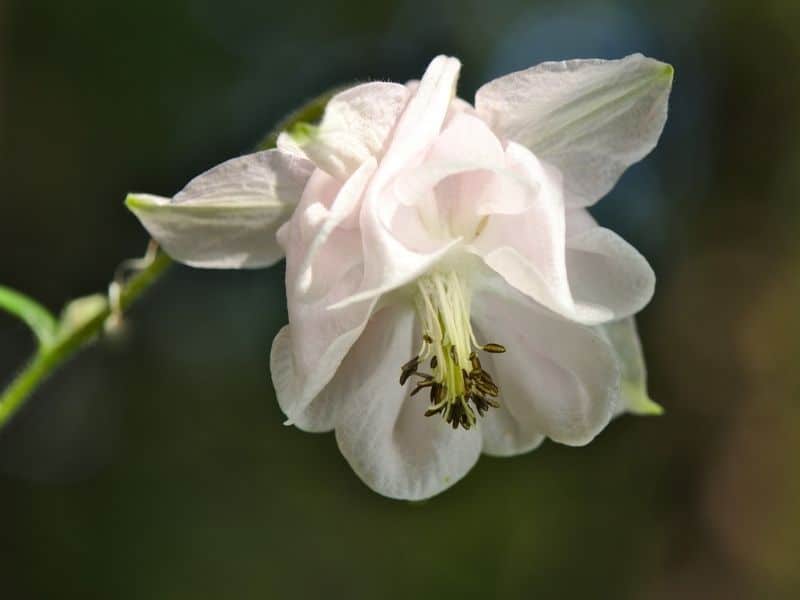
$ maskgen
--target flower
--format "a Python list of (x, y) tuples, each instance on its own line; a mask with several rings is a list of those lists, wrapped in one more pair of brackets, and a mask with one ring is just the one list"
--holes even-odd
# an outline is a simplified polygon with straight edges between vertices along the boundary
[(441, 492), (466, 474), (483, 453), (503, 456), (532, 451), (546, 438), (569, 445), (586, 445), (620, 412), (653, 413), (661, 410), (646, 395), (644, 366), (633, 317), (652, 297), (655, 277), (645, 258), (617, 235), (597, 224), (586, 209), (609, 191), (626, 168), (650, 153), (664, 127), (673, 68), (639, 54), (616, 60), (577, 60), (547, 63), (494, 80), (477, 90), (474, 106), (455, 96), (460, 61), (446, 56), (435, 57), (418, 83), (371, 82), (350, 88), (331, 98), (320, 124), (303, 126), (301, 136), (280, 135), (278, 148), (230, 160), (197, 177), (172, 199), (132, 194), (127, 202), (154, 238), (177, 260), (198, 267), (228, 268), (268, 266), (285, 255), (289, 323), (275, 336), (270, 365), (278, 400), (290, 423), (305, 431), (334, 431), (341, 452), (368, 487), (393, 498), (423, 499)]

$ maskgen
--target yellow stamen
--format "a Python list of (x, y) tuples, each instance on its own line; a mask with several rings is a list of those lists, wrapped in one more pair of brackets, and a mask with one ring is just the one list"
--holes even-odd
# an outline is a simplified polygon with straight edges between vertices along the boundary
[[(499, 406), (496, 399), (500, 390), (487, 372), (482, 369), (476, 351), (481, 350), (493, 353), (505, 352), (504, 346), (492, 343), (484, 345), (478, 343), (471, 326), (470, 315), (470, 296), (468, 288), (454, 271), (445, 273), (432, 273), (418, 280), (416, 302), (423, 333), (419, 354), (401, 367), (401, 386), (412, 374), (423, 379), (413, 390), (412, 395), (427, 387), (430, 391), (430, 405), (424, 415), (440, 414), (453, 428), (462, 427), (467, 430), (477, 422), (476, 411), (481, 416), (491, 407)], [(420, 373), (417, 368), (430, 358), (431, 374)]]

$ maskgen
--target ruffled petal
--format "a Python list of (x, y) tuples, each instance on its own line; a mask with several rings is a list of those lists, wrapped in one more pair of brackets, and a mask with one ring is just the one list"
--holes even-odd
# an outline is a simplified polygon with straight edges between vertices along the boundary
[(283, 329), (273, 343), (270, 359), (272, 378), (278, 401), (287, 418), (287, 424), (295, 424), (302, 428), (307, 419), (304, 414), (336, 373), (349, 350), (360, 337), (375, 306), (375, 302), (364, 302), (333, 310), (327, 310), (327, 305), (331, 300), (347, 295), (360, 282), (360, 273), (356, 270), (347, 273), (326, 296), (311, 304), (290, 303), (290, 325)]
[(411, 250), (392, 233), (391, 224), (400, 202), (388, 183), (415, 158), (419, 159), (440, 132), (455, 92), (460, 65), (457, 59), (438, 55), (429, 65), (414, 95), (409, 101), (398, 122), (388, 148), (369, 186), (361, 209), (360, 222), (364, 251), (364, 277), (361, 292), (333, 305), (332, 308), (342, 308), (352, 304), (374, 299), (411, 281), (442, 259), (453, 248), (460, 243), (461, 239), (447, 240), (423, 253)]
[(378, 182), (379, 187), (399, 170), (408, 164), (409, 160), (427, 148), (440, 132), (454, 97), (460, 69), (460, 62), (454, 58), (441, 55), (434, 58), (426, 70), (420, 82), (397, 123), (395, 131), (381, 166), (381, 177)]
[(486, 124), (476, 117), (461, 112), (454, 116), (427, 152), (421, 165), (404, 170), (393, 181), (393, 191), (403, 205), (413, 206), (421, 211), (430, 211), (431, 228), (435, 230), (438, 226), (449, 226), (455, 231), (459, 231), (459, 223), (467, 219), (479, 219), (488, 214), (513, 214), (522, 212), (530, 206), (528, 200), (532, 192), (527, 178), (518, 176), (513, 149), (507, 154), (500, 142)]
[(636, 53), (619, 60), (575, 60), (543, 63), (532, 68), (503, 76), (481, 87), (476, 94), (476, 111), (499, 135), (525, 145), (545, 161), (556, 166), (564, 174), (567, 204), (573, 206), (591, 205), (610, 191), (627, 167), (642, 159), (654, 148), (664, 126), (673, 73), (672, 66)]
[[(351, 266), (351, 261), (343, 260), (344, 257), (361, 258), (361, 241), (359, 232), (352, 227), (343, 228), (347, 221), (355, 219), (366, 187), (377, 165), (375, 159), (369, 157), (341, 187), (332, 203), (327, 207), (320, 205), (319, 210), (327, 210), (323, 217), (318, 216), (314, 228), (313, 237), (309, 236), (310, 242), (304, 248), (305, 255), (297, 273), (292, 276), (297, 287), (297, 293), (306, 297), (319, 295), (322, 290), (328, 289), (337, 278)], [(336, 239), (337, 232), (341, 238)]]
[(664, 409), (650, 398), (647, 391), (647, 375), (641, 345), (634, 317), (624, 319), (597, 327), (599, 331), (612, 346), (621, 377), (621, 401), (617, 409), (616, 414), (627, 412), (639, 415), (661, 415)]
[(548, 175), (547, 167), (538, 162), (532, 154), (522, 149), (530, 155), (531, 181), (539, 180), (539, 187), (532, 197), (529, 210), (519, 215), (493, 215), (480, 235), (472, 245), (472, 250), (483, 258), (484, 262), (515, 288), (547, 308), (569, 319), (588, 325), (594, 325), (627, 317), (641, 310), (652, 298), (655, 282), (655, 275), (644, 257), (614, 232), (598, 226), (586, 210), (581, 208), (565, 211), (557, 177)]
[[(500, 407), (491, 409), (481, 420), (479, 426), (481, 431), (483, 443), (482, 452), (488, 455), (502, 457), (519, 455), (532, 451), (539, 447), (546, 437), (539, 429), (534, 419), (525, 418), (525, 409), (512, 411), (509, 404), (521, 401), (520, 396), (512, 397), (504, 395)], [(522, 415), (520, 419), (517, 414)]]
[(573, 323), (543, 310), (534, 303), (502, 282), (494, 282), (491, 287), (477, 290), (473, 299), (472, 314), (477, 334), (485, 340), (503, 344), (507, 350), (504, 354), (485, 357), (484, 368), (489, 371), (500, 388), (500, 400), (507, 410), (500, 422), (487, 429), (487, 451), (502, 454), (508, 454), (534, 447), (540, 441), (537, 434), (543, 434), (555, 441), (574, 446), (587, 444), (606, 426), (614, 413), (619, 397), (619, 373), (613, 350), (605, 338), (592, 328)]
[(310, 400), (304, 399), (303, 381), (299, 378), (293, 363), (291, 332), (291, 328), (288, 324), (280, 330), (273, 342), (270, 359), (270, 368), (278, 402), (285, 415), (290, 416), (290, 423), (304, 431), (313, 432), (324, 432), (333, 430), (336, 418), (337, 403), (330, 401), (324, 389)]
[(529, 189), (528, 209), (521, 214), (492, 214), (482, 231), (472, 244), (471, 249), (482, 258), (487, 265), (505, 279), (507, 283), (544, 306), (569, 318), (597, 322), (607, 319), (608, 315), (595, 313), (576, 306), (570, 289), (566, 260), (566, 221), (560, 174), (523, 147), (511, 141), (507, 149), (508, 157), (516, 164), (520, 178), (527, 180)]
[(194, 267), (215, 268), (252, 268), (268, 266), (283, 258), (283, 252), (275, 238), (276, 231), (291, 215), (301, 196), (304, 187), (314, 167), (310, 161), (275, 150), (269, 150), (229, 160), (196, 177), (172, 199), (143, 194), (129, 194), (125, 204), (137, 216), (149, 233), (174, 259)]
[[(566, 262), (570, 288), (576, 305), (607, 316), (605, 320), (618, 320), (636, 313), (646, 306), (653, 296), (655, 285), (655, 274), (645, 258), (632, 246), (615, 233), (603, 227), (590, 225), (591, 218), (584, 209), (569, 211), (567, 218)], [(573, 219), (579, 223), (573, 224)]]
[(363, 252), (359, 230), (348, 220), (356, 221), (361, 195), (375, 162), (370, 158), (344, 184), (318, 168), (309, 180), (300, 203), (291, 219), (281, 230), (279, 237), (287, 255), (286, 274), (287, 301), (290, 326), (274, 341), (271, 357), (273, 379), (279, 403), (290, 421), (301, 427), (317, 428), (304, 423), (305, 413), (332, 377), (352, 345), (360, 335), (375, 305), (375, 299), (350, 303), (345, 307), (330, 309), (331, 304), (348, 300), (359, 291), (363, 277)]
[(439, 493), (463, 477), (477, 461), (481, 450), (481, 437), (477, 429), (455, 431), (439, 418), (425, 417), (426, 399), (418, 396), (409, 398), (410, 381), (401, 387), (398, 383), (399, 368), (417, 349), (418, 336), (414, 326), (415, 314), (410, 307), (395, 305), (381, 310), (375, 314), (332, 382), (327, 393), (343, 402), (337, 413), (336, 437), (340, 450), (359, 477), (373, 490), (388, 497), (410, 500), (421, 500)]
[(409, 93), (406, 87), (400, 84), (381, 82), (371, 82), (350, 88), (334, 96), (327, 104), (323, 118), (316, 132), (302, 148), (303, 152), (319, 167), (338, 179), (346, 179), (363, 163), (369, 159), (379, 157), (383, 154), (391, 133), (408, 99)]

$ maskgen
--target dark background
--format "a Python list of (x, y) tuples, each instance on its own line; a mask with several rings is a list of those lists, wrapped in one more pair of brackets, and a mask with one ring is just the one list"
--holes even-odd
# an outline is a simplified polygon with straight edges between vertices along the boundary
[[(120, 260), (143, 253), (147, 236), (121, 203), (128, 190), (171, 195), (196, 173), (250, 148), (287, 111), (331, 85), (353, 80), (418, 78), (434, 53), (450, 52), (464, 61), (460, 93), (467, 98), (487, 79), (549, 59), (622, 56), (637, 50), (675, 65), (676, 76), (667, 128), (657, 151), (629, 172), (594, 213), (648, 256), (659, 277), (655, 299), (639, 318), (653, 397), (667, 408), (663, 418), (619, 418), (592, 445), (578, 450), (548, 443), (534, 453), (511, 459), (482, 458), (470, 475), (448, 492), (420, 505), (390, 501), (365, 488), (339, 455), (332, 435), (310, 435), (283, 426), (267, 371), (271, 339), (286, 319), (281, 267), (255, 272), (213, 272), (177, 268), (131, 311), (124, 335), (95, 345), (45, 385), (0, 438), (0, 597), (27, 598), (676, 598), (800, 598), (800, 302), (800, 250), (797, 239), (800, 148), (800, 4), (792, 0), (531, 2), (499, 1), (316, 2), (20, 0), (0, 7), (0, 282), (30, 294), (57, 311), (69, 298), (103, 290)], [(0, 314), (0, 379), (7, 381), (34, 347), (24, 326)]]

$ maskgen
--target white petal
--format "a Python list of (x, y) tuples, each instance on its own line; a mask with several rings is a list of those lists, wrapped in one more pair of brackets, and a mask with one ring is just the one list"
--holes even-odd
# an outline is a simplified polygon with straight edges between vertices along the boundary
[(382, 183), (393, 175), (413, 157), (426, 148), (439, 134), (453, 99), (460, 69), (460, 63), (457, 59), (440, 55), (431, 62), (397, 123), (396, 129), (385, 158), (381, 166)]
[(571, 209), (565, 213), (556, 182), (548, 183), (548, 177), (540, 177), (541, 185), (527, 212), (517, 215), (493, 215), (483, 231), (473, 244), (473, 250), (512, 286), (549, 309), (569, 319), (585, 324), (594, 325), (626, 317), (640, 311), (652, 298), (655, 282), (655, 275), (644, 257), (615, 233), (599, 226), (584, 208)]
[[(281, 242), (287, 252), (286, 285), (290, 327), (273, 344), (271, 359), (273, 380), (280, 405), (290, 420), (304, 428), (304, 412), (313, 409), (310, 405), (333, 376), (347, 352), (361, 333), (376, 302), (350, 303), (348, 307), (331, 310), (329, 305), (349, 298), (359, 291), (363, 276), (363, 254), (358, 230), (347, 226), (347, 214), (359, 192), (362, 168), (345, 185), (318, 168), (309, 180), (300, 203), (290, 221), (281, 230)], [(310, 287), (300, 283), (310, 275)]]
[(374, 299), (411, 281), (445, 256), (460, 240), (446, 241), (429, 253), (423, 254), (409, 250), (390, 230), (390, 224), (400, 202), (386, 185), (414, 157), (427, 148), (440, 132), (454, 94), (460, 66), (458, 59), (438, 56), (429, 65), (414, 95), (409, 101), (398, 122), (385, 155), (372, 179), (362, 206), (360, 222), (364, 251), (364, 276), (361, 292), (332, 305), (332, 309), (342, 308), (352, 304)]
[(382, 82), (372, 82), (350, 88), (334, 96), (327, 104), (323, 118), (315, 135), (302, 148), (304, 152), (316, 165), (338, 179), (347, 179), (365, 160), (382, 155), (391, 133), (408, 99), (409, 93), (404, 85)]
[(480, 255), (487, 265), (504, 278), (506, 282), (542, 305), (568, 318), (591, 324), (609, 320), (613, 315), (602, 307), (576, 304), (570, 286), (566, 249), (566, 222), (561, 183), (558, 173), (540, 161), (528, 150), (512, 142), (508, 147), (508, 154), (518, 165), (520, 176), (528, 178), (530, 193), (527, 210), (520, 214), (496, 214), (491, 216), (482, 232), (472, 244), (473, 251)]
[(172, 199), (142, 194), (130, 194), (125, 203), (139, 219), (152, 237), (175, 259), (190, 266), (210, 268), (250, 268), (268, 266), (282, 259), (283, 253), (275, 238), (276, 231), (289, 217), (297, 204), (313, 167), (309, 161), (273, 149), (229, 160), (196, 177)]
[(487, 450), (503, 453), (526, 450), (526, 445), (534, 447), (538, 440), (535, 433), (540, 432), (555, 441), (570, 445), (582, 445), (588, 443), (606, 426), (614, 412), (619, 392), (619, 374), (613, 352), (606, 339), (591, 328), (562, 319), (541, 309), (534, 303), (508, 286), (503, 287), (503, 295), (498, 294), (496, 290), (478, 291), (473, 300), (473, 319), (478, 333), (484, 340), (503, 344), (507, 350), (504, 354), (480, 358), (501, 389), (500, 400), (518, 423), (515, 428), (507, 428), (504, 432), (497, 427), (492, 428), (492, 439), (487, 442)]
[[(326, 221), (339, 191), (335, 179), (318, 170), (306, 187), (302, 202), (288, 226), (282, 229), (281, 241), (287, 249), (287, 289), (291, 328), (289, 351), (281, 344), (273, 346), (272, 363), (279, 373), (274, 377), (276, 392), (290, 420), (299, 418), (337, 370), (344, 356), (361, 333), (381, 294), (407, 282), (436, 262), (451, 246), (446, 245), (429, 255), (408, 252), (386, 229), (381, 213), (388, 208), (381, 190), (392, 174), (391, 162), (385, 156), (372, 179), (360, 215), (361, 245), (355, 236), (348, 234), (344, 222), (325, 241), (326, 251), (317, 253), (312, 271), (325, 274), (322, 289), (312, 280), (313, 289), (298, 284), (304, 267), (306, 252)], [(459, 64), (457, 60), (440, 57), (433, 61), (413, 98), (408, 104), (391, 140), (387, 156), (392, 153), (399, 161), (420, 144), (422, 149), (438, 134), (454, 90)]]
[(318, 409), (312, 405), (340, 367), (342, 361), (361, 334), (376, 303), (363, 303), (336, 310), (325, 310), (329, 297), (336, 298), (338, 294), (346, 294), (360, 279), (359, 273), (348, 273), (330, 295), (311, 305), (290, 301), (290, 325), (284, 328), (274, 340), (270, 357), (270, 368), (278, 402), (287, 417), (287, 423), (309, 430), (326, 430), (326, 425), (314, 425), (314, 417), (308, 413)]
[(516, 404), (527, 399), (517, 396), (510, 396), (504, 393), (500, 408), (492, 408), (482, 419), (479, 424), (483, 441), (483, 453), (493, 456), (513, 456), (529, 452), (539, 447), (546, 437), (539, 429), (535, 419), (526, 417), (526, 412), (525, 408), (514, 410), (522, 416), (518, 418), (509, 405)]
[(600, 333), (606, 337), (613, 349), (621, 376), (621, 401), (617, 409), (617, 415), (626, 412), (641, 415), (659, 415), (663, 413), (663, 408), (651, 400), (647, 392), (647, 379), (645, 363), (634, 317), (630, 317), (625, 319), (603, 325), (598, 327)]
[[(330, 281), (342, 273), (336, 266), (343, 264), (341, 253), (333, 251), (322, 252), (326, 243), (340, 226), (349, 218), (354, 218), (360, 206), (361, 200), (367, 185), (377, 165), (375, 159), (369, 157), (342, 186), (316, 231), (314, 236), (307, 249), (295, 281), (299, 294), (310, 294), (312, 283), (317, 282), (315, 293), (317, 296), (327, 282), (320, 284), (320, 280), (326, 279)], [(355, 231), (347, 237), (360, 246), (360, 237)]]
[[(440, 246), (428, 254), (408, 251), (395, 240), (396, 246), (394, 250), (395, 260), (391, 263), (387, 263), (384, 270), (376, 278), (380, 283), (375, 287), (370, 287), (329, 304), (329, 310), (338, 310), (369, 301), (374, 301), (381, 296), (401, 287), (411, 282), (426, 272), (439, 262), (461, 243), (461, 239), (455, 239)], [(364, 280), (369, 282), (372, 278), (368, 279)]]
[(322, 432), (331, 431), (335, 426), (337, 402), (331, 402), (329, 396), (324, 389), (309, 401), (303, 401), (302, 381), (298, 378), (293, 364), (292, 351), (291, 328), (287, 325), (280, 330), (273, 342), (270, 360), (270, 366), (273, 382), (280, 407), (287, 416), (291, 415), (291, 423), (303, 431), (314, 432)]
[(394, 191), (402, 204), (419, 206), (420, 210), (438, 208), (436, 219), (456, 224), (465, 217), (479, 220), (484, 215), (495, 213), (514, 214), (529, 208), (529, 198), (535, 192), (526, 177), (517, 175), (513, 148), (508, 155), (497, 138), (482, 120), (461, 111), (454, 116), (428, 151), (422, 163), (401, 172), (393, 181)]
[(477, 461), (481, 450), (481, 437), (477, 429), (455, 431), (440, 418), (425, 417), (426, 398), (417, 396), (409, 398), (410, 381), (401, 387), (398, 383), (399, 369), (418, 349), (418, 332), (414, 331), (414, 313), (412, 308), (394, 305), (375, 314), (332, 382), (328, 393), (344, 401), (337, 415), (336, 437), (340, 450), (360, 478), (372, 489), (383, 495), (398, 499), (419, 500), (431, 497), (449, 487), (465, 475)]
[(670, 65), (636, 54), (617, 60), (576, 60), (544, 63), (529, 69), (507, 75), (486, 84), (476, 93), (476, 110), (481, 117), (487, 120), (498, 134), (527, 146), (542, 159), (559, 168), (564, 175), (567, 203), (573, 206), (586, 206), (594, 203), (611, 189), (627, 167), (640, 160), (653, 149), (662, 131), (667, 115), (667, 102), (674, 72)]
[(308, 158), (303, 150), (302, 146), (287, 132), (283, 131), (277, 136), (276, 145), (277, 149), (286, 154), (294, 155), (303, 158)]
[[(582, 224), (568, 226), (566, 261), (570, 287), (576, 304), (609, 316), (611, 320), (616, 320), (635, 314), (648, 304), (654, 293), (655, 275), (645, 258), (634, 248), (614, 232), (599, 226), (589, 227), (584, 216), (578, 216)], [(567, 218), (569, 224), (577, 214), (586, 213), (582, 210), (569, 212)]]

